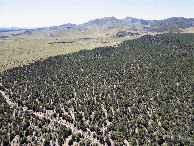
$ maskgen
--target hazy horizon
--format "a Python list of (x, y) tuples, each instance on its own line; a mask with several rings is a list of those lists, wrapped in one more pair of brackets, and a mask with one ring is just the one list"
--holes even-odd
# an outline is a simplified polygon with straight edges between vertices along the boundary
[[(66, 23), (65, 23), (57, 25), (47, 26), (33, 27), (19, 27), (15, 26), (7, 27), (1, 27), (0, 25), (0, 28), (23, 28), (26, 29), (24, 28), (29, 29), (41, 28), (46, 27), (51, 27), (58, 26), (66, 24), (73, 24), (75, 23), (68, 22)], [(170, 18), (158, 19), (154, 19), (157, 20), (165, 20), (163, 19), (175, 18), (173, 17), (168, 17)], [(101, 19), (106, 18), (108, 17), (101, 17), (103, 18), (99, 18), (91, 19), (93, 20), (97, 19)], [(131, 16), (127, 16), (124, 18), (117, 18), (115, 17), (117, 19), (124, 19)], [(189, 19), (191, 18), (181, 17), (175, 17), (178, 18), (184, 18)], [(90, 21), (92, 20), (90, 20), (89, 20), (86, 22), (80, 23), (82, 24), (86, 23)], [(141, 19), (143, 18), (135, 18), (137, 19)], [(144, 20), (148, 20), (149, 19), (142, 19)], [(75, 25), (79, 25), (81, 24), (77, 24)], [(133, 18), (135, 17), (130, 17)], [(113, 17), (115, 16), (111, 16)], [(152, 20), (154, 20), (153, 18)]]
[(160, 20), (169, 18), (173, 17), (177, 17), (194, 18), (194, 8), (193, 10), (194, 1), (190, 0), (183, 0), (185, 1), (177, 0), (178, 1), (170, 0), (157, 0), (159, 1), (151, 0), (140, 0), (136, 1), (128, 0), (105, 0), (107, 1), (99, 0), (76, 0), (72, 1), (68, 0), (47, 0), (45, 3), (45, 0), (0, 0), (0, 27), (3, 28), (17, 27), (24, 28), (31, 28), (44, 27), (57, 26), (68, 23), (77, 24), (81, 24), (99, 18), (110, 17), (114, 17), (118, 19), (123, 19), (127, 17), (131, 17), (139, 19), (150, 20)]

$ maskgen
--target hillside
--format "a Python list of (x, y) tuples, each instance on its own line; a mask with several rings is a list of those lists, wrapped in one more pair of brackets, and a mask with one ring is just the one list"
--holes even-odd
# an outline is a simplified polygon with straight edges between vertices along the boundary
[(194, 145), (193, 128), (193, 85), (194, 81), (193, 72), (194, 68), (193, 63), (194, 54), (193, 50), (194, 44), (194, 34), (161, 34), (156, 36), (146, 35), (136, 39), (124, 41), (117, 47), (102, 47), (91, 50), (83, 50), (72, 54), (60, 55), (43, 60), (36, 61), (31, 64), (7, 70), (1, 73), (0, 116), (0, 143), (6, 145), (10, 144), (43, 145), (64, 145), (71, 144), (89, 145), (93, 144), (104, 145), (184, 145), (190, 146)]
[(194, 19), (192, 18), (188, 19), (183, 17), (177, 18), (178, 17), (174, 17), (172, 18), (166, 19), (164, 20), (154, 21), (149, 25), (152, 26), (148, 29), (151, 31), (162, 32), (182, 32), (181, 28), (182, 29), (186, 29), (187, 28), (194, 27)]
[(148, 31), (155, 32), (161, 32), (165, 33), (174, 32), (182, 32), (181, 29), (185, 29), (187, 28), (194, 27), (194, 18), (174, 17), (162, 20), (148, 20), (138, 19), (130, 17), (126, 17), (125, 19), (118, 19), (114, 17), (106, 17), (104, 18), (92, 20), (82, 25), (78, 25), (78, 26), (87, 27), (92, 27), (90, 26), (96, 27), (94, 26), (100, 27), (100, 29), (106, 28), (107, 27), (110, 29), (117, 27), (125, 27), (129, 28), (132, 27), (134, 31), (135, 29), (139, 30), (144, 29)]

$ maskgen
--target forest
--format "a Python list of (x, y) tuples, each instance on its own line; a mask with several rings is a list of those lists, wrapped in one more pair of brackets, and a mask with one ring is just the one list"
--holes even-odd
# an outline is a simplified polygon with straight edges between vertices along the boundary
[[(36, 61), (31, 64), (6, 70), (0, 74), (0, 101), (0, 144), (5, 145), (11, 145), (15, 144), (24, 145), (61, 145), (65, 144), (72, 145), (114, 145), (118, 146), (123, 145), (151, 145), (155, 146), (159, 145), (180, 146), (185, 145), (190, 146), (194, 145), (194, 137), (193, 133), (194, 125), (193, 93), (194, 81), (193, 73), (194, 67), (194, 34), (159, 34), (154, 36), (146, 35), (136, 39), (124, 41), (117, 47), (108, 46), (96, 48), (92, 50), (83, 50), (70, 54), (54, 56), (44, 60)], [(7, 104), (8, 99), (12, 104)]]

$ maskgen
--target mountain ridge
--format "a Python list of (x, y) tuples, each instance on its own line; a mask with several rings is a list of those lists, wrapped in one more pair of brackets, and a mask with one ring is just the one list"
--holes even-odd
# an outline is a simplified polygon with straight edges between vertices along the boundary
[[(159, 20), (149, 20), (139, 19), (131, 17), (127, 17), (123, 19), (118, 19), (114, 17), (105, 17), (99, 19), (99, 18), (92, 20), (89, 21), (85, 23), (71, 26), (71, 28), (78, 28), (76, 27), (83, 29), (93, 28), (98, 28), (102, 29), (104, 28), (123, 27), (133, 27), (138, 28), (140, 27), (145, 28), (146, 31), (157, 32), (182, 32), (181, 28), (182, 29), (186, 29), (187, 28), (194, 27), (194, 18), (175, 17)], [(60, 26), (63, 28), (67, 27), (65, 25), (65, 24)], [(66, 27), (63, 27), (64, 26)]]
[[(85, 25), (100, 24), (98, 23), (102, 24), (100, 26), (104, 23), (111, 23), (109, 22), (116, 23), (114, 22), (118, 23), (118, 22), (122, 24), (123, 22), (123, 24), (127, 23), (126, 26), (130, 24), (130, 23), (134, 24), (135, 23), (140, 22), (140, 24), (144, 25), (153, 24), (151, 23), (155, 24), (155, 22), (167, 22), (172, 21), (176, 22), (177, 21), (184, 20), (188, 22), (189, 21), (194, 21), (194, 18), (177, 17), (172, 17), (164, 19), (158, 20), (152, 20), (140, 19), (132, 17), (127, 16), (127, 17), (123, 19), (119, 19), (115, 17), (111, 16), (113, 17), (108, 17), (98, 18), (91, 20), (89, 20), (89, 21), (82, 24), (72, 24), (74, 25), (78, 26), (81, 25)], [(67, 25), (68, 24), (70, 24), (72, 23), (66, 23), (66, 24), (60, 25), (62, 27)]]
[[(172, 31), (172, 27), (174, 27), (173, 31), (177, 32), (181, 32), (180, 28), (181, 29), (184, 29), (192, 27), (194, 27), (194, 18), (174, 17), (172, 17), (160, 20), (148, 20), (135, 18), (127, 16), (127, 17), (123, 19), (119, 19), (115, 17), (111, 17), (97, 18), (93, 20), (91, 20), (82, 24), (77, 24), (67, 23), (57, 26), (44, 27), (34, 28), (34, 30), (38, 30), (37, 29), (41, 30), (44, 28), (66, 28), (71, 29), (69, 28), (74, 28), (74, 29), (78, 27), (81, 28), (85, 28), (94, 26), (96, 27), (111, 26), (109, 27), (113, 26), (117, 27), (118, 26), (137, 27), (147, 27), (145, 28), (149, 31), (155, 32), (159, 32)], [(1, 29), (0, 27), (0, 32), (15, 31), (20, 30), (24, 30), (28, 29), (33, 30), (32, 28), (24, 28), (14, 27), (8, 28), (2, 27)]]

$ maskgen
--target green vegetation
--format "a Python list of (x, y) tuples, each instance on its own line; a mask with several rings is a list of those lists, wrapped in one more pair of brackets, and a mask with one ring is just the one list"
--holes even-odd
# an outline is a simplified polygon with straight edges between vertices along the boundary
[[(126, 29), (122, 27), (118, 27), (113, 30), (104, 31), (100, 30), (85, 30), (83, 31), (75, 29), (58, 28), (58, 29), (47, 28), (40, 30), (35, 30), (28, 34), (24, 33), (26, 31), (16, 31), (12, 32), (0, 33), (0, 36), (10, 36), (6, 38), (0, 38), (0, 70), (1, 72), (7, 69), (24, 65), (31, 63), (37, 60), (44, 59), (49, 58), (47, 57), (76, 52), (80, 50), (87, 49), (89, 50), (97, 47), (104, 46), (113, 46), (125, 40), (130, 39), (136, 38), (138, 36), (128, 36), (124, 38), (120, 38), (114, 37), (119, 29)], [(105, 34), (109, 33), (109, 35)]]
[[(43, 118), (41, 119), (30, 111), (25, 111), (20, 107), (21, 108), (16, 107), (12, 108), (8, 105), (3, 95), (0, 92), (0, 128), (0, 144), (3, 144), (4, 146), (11, 145), (28, 144), (26, 143), (37, 144), (41, 144), (41, 142), (45, 137), (46, 139), (43, 145), (49, 145), (50, 143), (55, 144), (55, 140), (57, 137), (62, 139), (62, 144), (63, 144), (67, 136), (71, 135), (71, 129), (67, 128), (64, 125), (63, 127), (55, 121), (51, 121), (48, 119)], [(63, 133), (63, 137), (61, 138), (60, 132), (61, 133)]]
[[(19, 104), (12, 108), (7, 105), (2, 95), (1, 98), (1, 139), (0, 143), (9, 144), (14, 136), (10, 134), (18, 135), (20, 144), (32, 142), (47, 145), (58, 142), (59, 146), (65, 143), (71, 145), (75, 142), (81, 145), (99, 144), (106, 145), (123, 145), (127, 143), (134, 145), (194, 145), (193, 124), (193, 85), (194, 81), (193, 72), (194, 68), (193, 63), (194, 54), (193, 50), (194, 46), (194, 34), (164, 34), (155, 36), (147, 35), (133, 40), (125, 41), (118, 47), (102, 47), (91, 50), (83, 50), (75, 53), (50, 57), (45, 60), (36, 61), (31, 64), (4, 71), (1, 75), (1, 87), (13, 102)], [(21, 109), (26, 109), (24, 114), (15, 111), (15, 117), (12, 117), (12, 113), (17, 109)], [(5, 132), (3, 127), (7, 127), (9, 134)], [(40, 142), (44, 137), (44, 143)], [(34, 141), (29, 140), (34, 137)], [(21, 126), (12, 126), (15, 124)], [(66, 139), (69, 139), (67, 143)]]

